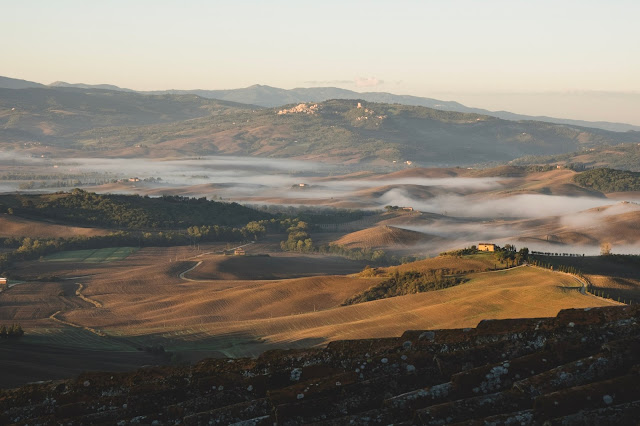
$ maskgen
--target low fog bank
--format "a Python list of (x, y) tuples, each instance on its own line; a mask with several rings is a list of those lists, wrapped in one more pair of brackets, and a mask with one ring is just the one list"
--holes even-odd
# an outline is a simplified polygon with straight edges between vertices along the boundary
[[(435, 224), (427, 226), (415, 226), (393, 225), (400, 228), (441, 237), (443, 239), (428, 243), (411, 246), (411, 251), (416, 254), (420, 254), (427, 257), (433, 257), (442, 252), (468, 247), (482, 243), (493, 243), (501, 246), (512, 244), (519, 249), (525, 247), (532, 251), (551, 253), (560, 255), (564, 254), (592, 256), (600, 255), (600, 244), (567, 244), (555, 242), (547, 242), (543, 240), (524, 236), (517, 229), (488, 223), (454, 225), (450, 224)], [(640, 241), (636, 244), (612, 244), (611, 254), (640, 255)]]
[(565, 215), (569, 213), (575, 213), (592, 208), (610, 205), (616, 202), (605, 198), (559, 196), (539, 194), (524, 194), (505, 197), (475, 199), (471, 196), (446, 195), (424, 200), (411, 197), (405, 189), (391, 189), (378, 199), (379, 205), (387, 205), (410, 206), (421, 211), (426, 211), (458, 217), (493, 218), (534, 218)]
[[(322, 208), (333, 206), (360, 208), (378, 213), (388, 206), (411, 207), (415, 210), (443, 215), (443, 219), (428, 225), (400, 226), (445, 239), (418, 248), (437, 253), (449, 248), (458, 248), (484, 241), (522, 245), (517, 239), (523, 237), (531, 249), (554, 252), (558, 250), (578, 254), (598, 254), (599, 247), (570, 250), (553, 243), (546, 244), (542, 239), (545, 234), (564, 226), (570, 230), (600, 226), (606, 220), (620, 221), (633, 220), (633, 216), (622, 216), (640, 211), (640, 205), (604, 198), (527, 194), (507, 195), (511, 179), (502, 177), (451, 177), (441, 178), (409, 177), (386, 179), (382, 176), (358, 178), (354, 176), (344, 176), (346, 168), (307, 161), (230, 156), (215, 156), (166, 160), (136, 159), (51, 159), (35, 158), (2, 152), (0, 158), (0, 172), (30, 174), (55, 175), (102, 176), (107, 185), (83, 186), (95, 191), (158, 196), (166, 194), (229, 200), (249, 205), (262, 205)], [(0, 181), (0, 192), (14, 192), (20, 189), (18, 180)], [(36, 188), (28, 192), (51, 192), (65, 188)], [(633, 242), (637, 239), (632, 235), (619, 241)], [(143, 181), (128, 182), (132, 176)], [(629, 246), (634, 254), (638, 247)]]

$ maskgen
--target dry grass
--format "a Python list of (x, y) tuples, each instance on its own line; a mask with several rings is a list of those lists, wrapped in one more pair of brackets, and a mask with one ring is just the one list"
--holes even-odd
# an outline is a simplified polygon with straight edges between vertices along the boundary
[(501, 268), (505, 266), (496, 260), (493, 254), (489, 253), (481, 253), (476, 255), (459, 257), (447, 256), (440, 256), (405, 264), (395, 267), (386, 268), (389, 274), (396, 271), (403, 272), (411, 271), (426, 272), (430, 270), (444, 269), (448, 269), (451, 274), (456, 274), (488, 271), (496, 267)]
[(439, 238), (422, 233), (386, 225), (369, 228), (348, 234), (335, 241), (334, 244), (340, 245), (349, 248), (371, 248), (375, 249), (382, 248), (389, 248), (410, 246), (439, 239)]
[[(213, 256), (204, 258), (202, 264), (185, 275), (186, 278), (198, 280), (270, 280), (314, 276), (331, 274), (344, 275), (361, 271), (367, 264), (362, 261), (351, 261), (341, 257), (329, 256), (292, 254), (283, 253), (266, 256)], [(248, 251), (254, 248), (248, 246)]]
[[(152, 335), (167, 340), (169, 346), (190, 341), (198, 345), (213, 345), (227, 355), (243, 355), (256, 354), (271, 347), (289, 347), (323, 343), (338, 339), (378, 337), (398, 335), (407, 329), (473, 327), (482, 319), (553, 316), (561, 309), (608, 305), (613, 303), (578, 293), (576, 282), (569, 276), (535, 268), (518, 268), (506, 271), (472, 274), (468, 283), (441, 291), (404, 296), (343, 307), (338, 305), (347, 298), (377, 283), (380, 279), (362, 279), (339, 276), (327, 276), (258, 283), (254, 281), (181, 282), (174, 276), (175, 268), (151, 266), (129, 273), (122, 273), (93, 280), (84, 293), (103, 304), (103, 309), (80, 309), (63, 314), (63, 319), (118, 335), (136, 338)], [(487, 264), (481, 260), (462, 261), (458, 267), (468, 268)], [(440, 258), (427, 267), (450, 265), (452, 258)], [(221, 336), (241, 336), (222, 340)]]
[(586, 275), (590, 281), (598, 290), (602, 291), (604, 296), (617, 300), (619, 299), (625, 302), (631, 302), (635, 304), (640, 303), (640, 280), (638, 279), (614, 276), (594, 275)]
[(6, 214), (0, 215), (0, 237), (21, 237), (44, 238), (52, 238), (78, 236), (89, 236), (106, 235), (111, 231), (97, 228), (87, 228), (61, 225), (22, 218)]

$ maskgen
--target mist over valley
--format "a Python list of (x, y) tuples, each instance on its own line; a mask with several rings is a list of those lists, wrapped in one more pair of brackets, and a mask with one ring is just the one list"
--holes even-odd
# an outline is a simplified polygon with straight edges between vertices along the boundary
[[(323, 4), (249, 5), (186, 2), (177, 7), (167, 4), (98, 7), (91, 2), (75, 8), (38, 2), (27, 12), (19, 2), (6, 7), (41, 23), (37, 28), (10, 16), (0, 32), (14, 28), (2, 57), (9, 70), (38, 46), (19, 47), (45, 33), (56, 57), (24, 74), (25, 78), (64, 62), (69, 68), (51, 84), (0, 76), (0, 366), (0, 424), (203, 424), (268, 425), (327, 424), (633, 424), (640, 416), (637, 376), (640, 369), (640, 122), (632, 106), (640, 103), (620, 64), (637, 62), (628, 45), (602, 36), (633, 28), (633, 23), (606, 27), (612, 3), (590, 23), (579, 20), (593, 5), (568, 9), (558, 3), (537, 19), (538, 4), (455, 4), (450, 25), (437, 29), (447, 5), (359, 5), (353, 19), (341, 21), (358, 4)], [(384, 78), (370, 74), (344, 79), (354, 61), (390, 74)], [(59, 43), (60, 30), (45, 27), (65, 20), (74, 43)], [(84, 79), (72, 80), (83, 63), (96, 68)], [(455, 95), (484, 102), (485, 108), (463, 105)], [(315, 53), (319, 39), (333, 50), (323, 58)], [(488, 107), (491, 97), (506, 102), (499, 112)], [(108, 44), (82, 44), (108, 33)], [(452, 95), (445, 100), (422, 96), (429, 91)], [(287, 89), (259, 83), (269, 75)], [(578, 40), (598, 35), (584, 50)], [(152, 88), (170, 73), (172, 84)], [(590, 86), (590, 91), (572, 91), (571, 84)], [(315, 11), (293, 19), (300, 7)], [(105, 70), (114, 80), (101, 82)], [(580, 72), (566, 70), (575, 61)], [(82, 50), (82, 61), (69, 59)]]

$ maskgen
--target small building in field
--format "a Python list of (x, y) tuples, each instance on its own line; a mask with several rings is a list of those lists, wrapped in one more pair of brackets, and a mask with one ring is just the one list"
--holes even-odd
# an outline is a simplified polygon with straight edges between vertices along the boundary
[(244, 249), (242, 248), (238, 248), (234, 250), (234, 255), (237, 256), (244, 256), (246, 254)]
[(496, 249), (496, 245), (492, 243), (479, 243), (478, 246), (478, 250), (481, 251), (490, 252), (494, 252)]
[(130, 182), (138, 182), (141, 180), (137, 177), (132, 177), (127, 180)]
[(406, 206), (408, 207), (402, 207), (402, 210), (405, 211), (411, 212), (414, 211), (413, 207), (412, 207)]
[(0, 291), (5, 290), (8, 288), (8, 282), (7, 278), (1, 277), (0, 278)]

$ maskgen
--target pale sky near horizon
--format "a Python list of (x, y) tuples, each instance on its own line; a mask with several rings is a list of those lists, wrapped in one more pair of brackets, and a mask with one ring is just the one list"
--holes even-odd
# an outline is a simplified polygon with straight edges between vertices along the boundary
[(626, 122), (640, 126), (640, 2), (631, 0), (533, 1), (514, 0), (338, 1), (210, 1), (114, 0), (101, 2), (72, 0), (0, 1), (0, 75), (48, 84), (56, 80), (93, 84), (107, 83), (139, 90), (170, 89), (228, 89), (260, 84), (286, 88), (320, 86), (336, 86), (358, 91), (378, 91), (455, 100), (470, 106), (557, 117)]

